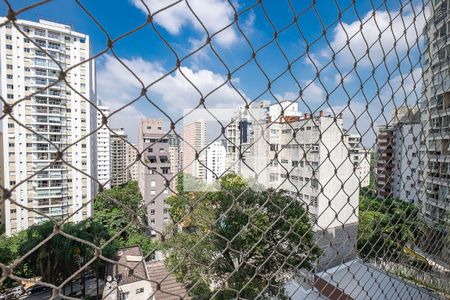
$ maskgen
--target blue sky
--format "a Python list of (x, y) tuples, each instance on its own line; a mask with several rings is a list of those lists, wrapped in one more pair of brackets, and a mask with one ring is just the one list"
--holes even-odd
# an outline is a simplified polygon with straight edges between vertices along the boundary
[[(261, 5), (254, 1), (231, 1), (239, 14), (238, 22), (212, 38), (211, 46), (222, 61), (216, 55), (209, 46), (182, 60), (181, 68), (160, 80), (166, 74), (174, 69), (177, 57), (182, 58), (202, 45), (206, 39), (204, 25), (211, 35), (233, 21), (234, 10), (227, 0), (189, 0), (190, 7), (202, 21), (202, 26), (183, 1), (158, 13), (151, 24), (114, 43), (114, 54), (110, 52), (97, 59), (98, 96), (115, 111), (140, 95), (141, 85), (121, 64), (116, 56), (134, 72), (146, 86), (152, 84), (146, 96), (162, 110), (157, 109), (144, 98), (116, 114), (112, 119), (112, 126), (125, 127), (131, 139), (135, 140), (138, 117), (164, 117), (163, 112), (175, 120), (182, 116), (183, 110), (193, 107), (199, 102), (200, 94), (185, 78), (189, 79), (206, 96), (205, 105), (212, 108), (233, 108), (251, 101), (297, 99), (301, 90), (300, 111), (309, 113), (322, 109), (327, 111), (344, 112), (345, 123), (347, 127), (364, 135), (363, 141), (370, 147), (373, 142), (373, 124), (389, 122), (391, 109), (407, 101), (411, 103), (417, 101), (416, 94), (420, 91), (421, 73), (418, 51), (418, 37), (422, 32), (426, 8), (422, 2), (380, 1), (345, 1), (321, 0), (312, 8), (310, 1), (263, 1)], [(147, 18), (146, 5), (153, 13), (175, 0), (97, 0), (81, 2), (113, 40), (145, 23)], [(21, 14), (18, 18), (36, 20), (40, 18), (71, 25), (77, 31), (89, 34), (92, 40), (92, 55), (106, 49), (107, 36), (78, 4), (71, 0), (60, 0), (50, 2)], [(15, 11), (37, 1), (12, 0)], [(255, 50), (265, 45), (249, 63), (239, 67), (251, 57), (252, 52), (246, 38)], [(228, 71), (224, 63), (232, 73), (231, 85), (226, 82)], [(291, 71), (279, 76), (287, 69), (288, 61), (292, 62)], [(382, 106), (386, 106), (384, 116), (379, 117)], [(272, 41), (274, 36), (274, 26), (278, 34), (276, 42)], [(2, 14), (6, 15), (6, 6), (1, 3)], [(338, 1), (342, 17), (338, 22), (339, 10), (336, 5)], [(293, 25), (294, 11), (299, 19)], [(355, 57), (360, 62), (354, 69)], [(352, 37), (348, 45), (346, 33)], [(339, 51), (334, 60), (331, 53)], [(181, 133), (181, 122), (176, 132)], [(268, 91), (268, 81), (273, 83)]]

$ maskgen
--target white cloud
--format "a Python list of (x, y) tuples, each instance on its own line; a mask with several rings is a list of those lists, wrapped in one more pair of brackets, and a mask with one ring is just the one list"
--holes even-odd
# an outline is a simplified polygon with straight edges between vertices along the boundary
[(338, 73), (337, 72), (334, 76), (334, 82), (336, 85), (340, 85), (342, 80), (343, 85), (345, 85), (351, 83), (353, 81), (353, 77), (352, 74), (348, 74), (346, 73), (342, 74), (342, 76)]
[[(332, 49), (336, 52), (343, 48), (343, 49), (337, 56), (338, 62), (352, 66), (356, 60), (362, 59), (358, 64), (364, 66), (376, 65), (382, 62), (384, 56), (394, 47), (399, 55), (416, 46), (418, 35), (422, 30), (426, 20), (423, 13), (419, 13), (420, 9), (413, 10), (410, 4), (405, 6), (403, 12), (399, 15), (399, 11), (370, 11), (365, 15), (361, 21), (358, 20), (348, 24), (343, 22), (337, 25), (333, 30), (333, 37), (331, 43)], [(389, 59), (395, 57), (395, 50), (388, 55)], [(373, 63), (371, 63), (367, 55), (368, 50)]]
[(305, 89), (304, 87), (302, 95), (302, 100), (308, 104), (311, 102), (322, 102), (326, 99), (324, 99), (325, 93), (323, 89), (320, 85), (315, 82), (311, 80), (309, 80), (304, 82)]
[[(192, 13), (185, 1), (178, 3), (159, 12), (154, 18), (154, 22), (166, 29), (170, 33), (174, 35), (178, 35), (184, 27), (192, 27), (203, 35), (205, 35), (204, 29), (195, 16), (196, 14), (211, 35), (221, 30), (233, 22), (234, 14), (234, 10), (226, 0), (190, 0), (189, 5), (195, 14)], [(141, 9), (144, 13), (148, 13), (146, 8), (143, 4), (142, 1), (148, 6), (152, 13), (164, 8), (174, 3), (174, 0), (132, 0), (135, 6)], [(221, 46), (229, 46), (237, 41), (237, 33), (230, 27), (217, 35), (215, 39)]]
[[(181, 71), (177, 71), (164, 78), (149, 88), (147, 94), (150, 99), (158, 103), (163, 111), (174, 117), (181, 116), (183, 110), (197, 106), (201, 97), (195, 87), (206, 97), (205, 104), (208, 108), (234, 108), (245, 103), (241, 97), (226, 81), (226, 77), (206, 69), (194, 70), (187, 67), (181, 67)], [(98, 90), (99, 97), (105, 105), (109, 106), (112, 111), (116, 110), (136, 99), (141, 93), (142, 85), (115, 57), (107, 55), (100, 60), (97, 74)], [(160, 64), (147, 61), (141, 58), (134, 58), (130, 59), (121, 59), (123, 63), (135, 73), (145, 86), (164, 76), (168, 72)], [(111, 118), (113, 127), (123, 127), (132, 135), (137, 131), (138, 119), (157, 110), (150, 103), (145, 105), (149, 110), (142, 110), (141, 105), (130, 105)], [(189, 81), (185, 79), (181, 72), (187, 77)], [(147, 100), (140, 100), (141, 104)]]

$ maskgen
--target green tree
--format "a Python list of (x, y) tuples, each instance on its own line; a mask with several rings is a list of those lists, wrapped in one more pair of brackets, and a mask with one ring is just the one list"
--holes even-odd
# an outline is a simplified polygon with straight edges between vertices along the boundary
[(366, 189), (362, 189), (360, 199), (358, 248), (361, 256), (365, 258), (382, 258), (385, 260), (398, 261), (404, 257), (404, 247), (415, 242), (420, 232), (420, 224), (418, 216), (418, 209), (412, 204), (392, 198), (382, 199), (378, 198)]
[[(298, 269), (310, 269), (320, 253), (319, 249), (315, 244), (308, 215), (301, 203), (294, 199), (285, 191), (257, 191), (248, 188), (247, 182), (237, 175), (229, 174), (221, 179), (222, 190), (213, 192), (185, 192), (180, 188), (178, 195), (169, 198), (171, 218), (183, 225), (183, 230), (177, 232), (164, 243), (168, 255), (166, 262), (169, 268), (174, 270), (175, 274), (180, 281), (190, 285), (192, 297), (204, 299), (215, 295), (215, 299), (228, 299), (240, 297), (250, 299), (258, 298), (286, 298), (284, 288), (287, 278), (294, 275)], [(189, 212), (188, 219), (182, 216)]]

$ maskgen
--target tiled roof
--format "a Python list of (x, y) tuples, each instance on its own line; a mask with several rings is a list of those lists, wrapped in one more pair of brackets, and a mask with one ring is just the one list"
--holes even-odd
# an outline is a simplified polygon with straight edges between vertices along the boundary
[[(145, 260), (143, 259), (141, 250), (139, 246), (131, 246), (133, 247), (124, 248), (119, 250), (115, 260), (122, 265), (116, 264), (108, 264), (108, 275), (110, 275), (117, 280), (118, 286), (142, 280), (149, 279), (146, 271)], [(134, 271), (130, 272), (125, 266), (127, 266)]]
[[(148, 272), (151, 282), (153, 291), (156, 291), (155, 298), (157, 300), (171, 300), (182, 299), (189, 300), (191, 299), (188, 295), (185, 287), (180, 283), (176, 281), (175, 277), (171, 274), (169, 272), (164, 265), (164, 262), (156, 260), (147, 263), (147, 268)], [(157, 282), (160, 286), (160, 290), (157, 289)]]

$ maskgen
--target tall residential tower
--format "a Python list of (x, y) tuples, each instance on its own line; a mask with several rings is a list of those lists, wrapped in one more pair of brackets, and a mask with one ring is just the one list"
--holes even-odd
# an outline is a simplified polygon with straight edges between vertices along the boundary
[[(3, 204), (3, 222), (7, 236), (46, 219), (42, 214), (58, 219), (70, 216), (69, 221), (77, 222), (90, 217), (92, 213), (91, 202), (97, 187), (91, 177), (96, 179), (96, 135), (87, 136), (96, 126), (96, 112), (83, 97), (96, 103), (95, 66), (93, 61), (85, 62), (65, 73), (65, 78), (78, 93), (74, 92), (64, 81), (56, 82), (60, 76), (60, 71), (82, 62), (90, 57), (90, 39), (88, 35), (73, 31), (70, 26), (46, 21), (33, 22), (19, 19), (15, 23), (26, 36), (10, 23), (0, 28), (0, 95), (10, 104), (18, 103), (11, 108), (11, 115), (22, 124), (36, 132), (35, 134), (21, 126), (9, 116), (2, 119), (3, 134), (4, 180), (2, 184), (6, 189), (15, 188), (10, 197)], [(76, 168), (92, 176), (89, 177), (63, 163), (60, 158)], [(72, 145), (62, 153), (57, 152), (69, 145)], [(1, 18), (0, 22), (7, 22), (6, 18)], [(27, 178), (39, 172), (35, 177)]]

